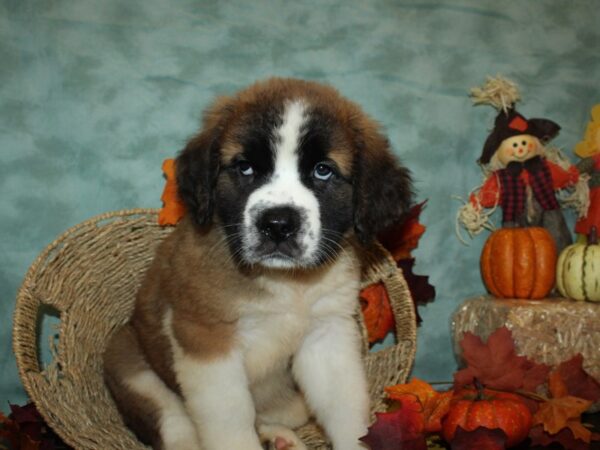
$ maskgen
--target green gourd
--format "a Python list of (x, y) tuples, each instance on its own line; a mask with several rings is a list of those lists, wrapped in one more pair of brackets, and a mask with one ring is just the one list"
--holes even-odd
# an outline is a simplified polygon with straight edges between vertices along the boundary
[(598, 242), (598, 231), (596, 227), (592, 227), (588, 236), (588, 240), (587, 244), (581, 243), (576, 243), (566, 247), (559, 257), (557, 265), (557, 286), (560, 293), (565, 297), (572, 299), (581, 301), (585, 300), (595, 302), (600, 302), (600, 246)]

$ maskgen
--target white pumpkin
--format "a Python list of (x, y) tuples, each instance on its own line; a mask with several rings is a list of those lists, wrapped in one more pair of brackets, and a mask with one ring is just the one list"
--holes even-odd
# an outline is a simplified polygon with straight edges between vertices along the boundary
[(587, 244), (577, 243), (571, 245), (565, 248), (559, 257), (557, 265), (557, 287), (560, 293), (565, 297), (581, 301), (586, 300), (596, 302), (600, 302), (600, 247), (596, 228), (592, 227)]

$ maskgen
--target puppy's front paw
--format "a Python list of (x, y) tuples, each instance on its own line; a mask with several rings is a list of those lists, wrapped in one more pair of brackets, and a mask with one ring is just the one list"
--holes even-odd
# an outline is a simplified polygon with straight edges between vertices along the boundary
[(267, 443), (267, 450), (307, 450), (307, 448), (293, 431), (285, 427), (277, 425), (261, 425), (259, 428), (259, 432), (260, 438), (263, 443)]

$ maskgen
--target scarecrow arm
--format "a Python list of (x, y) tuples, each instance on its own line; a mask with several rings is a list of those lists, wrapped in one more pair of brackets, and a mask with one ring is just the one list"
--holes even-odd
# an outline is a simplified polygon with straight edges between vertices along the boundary
[(576, 184), (579, 178), (579, 173), (576, 166), (572, 165), (567, 170), (563, 168), (556, 164), (546, 160), (546, 162), (550, 170), (553, 182), (553, 185), (556, 190), (565, 188), (565, 187)]
[(480, 190), (470, 195), (470, 202), (476, 207), (480, 205), (486, 208), (492, 208), (497, 205), (499, 197), (500, 189), (499, 185), (498, 178), (495, 174), (491, 174), (486, 180)]

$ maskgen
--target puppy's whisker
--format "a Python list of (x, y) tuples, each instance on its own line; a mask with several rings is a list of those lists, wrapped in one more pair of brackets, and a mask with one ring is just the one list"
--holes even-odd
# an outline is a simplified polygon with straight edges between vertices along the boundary
[(353, 271), (356, 269), (355, 264), (355, 259), (351, 257), (349, 253), (345, 247), (337, 240), (327, 237), (327, 234), (335, 235), (344, 242), (347, 246), (351, 246), (350, 242), (340, 233), (333, 230), (328, 229), (324, 229), (323, 232), (322, 239), (327, 242), (334, 244), (336, 249), (345, 255), (350, 262)]
[(220, 254), (229, 250), (229, 246), (233, 240), (241, 235), (241, 233), (234, 233), (230, 234), (226, 234), (223, 236), (207, 250), (204, 256), (207, 259), (211, 259), (216, 256)]

